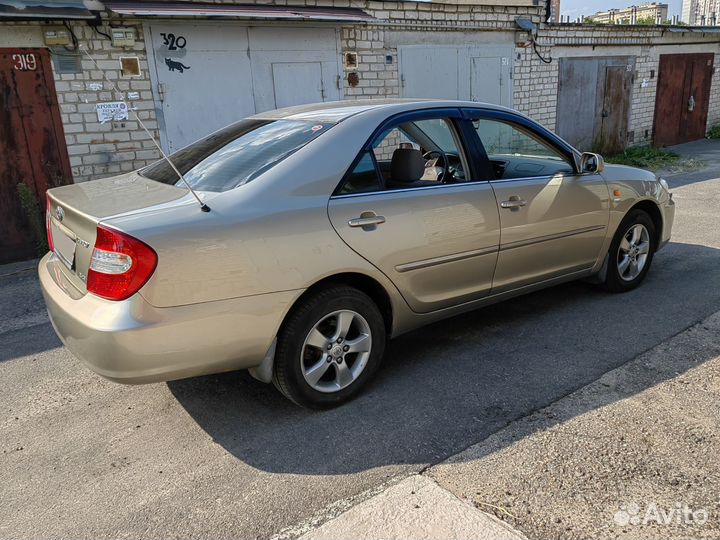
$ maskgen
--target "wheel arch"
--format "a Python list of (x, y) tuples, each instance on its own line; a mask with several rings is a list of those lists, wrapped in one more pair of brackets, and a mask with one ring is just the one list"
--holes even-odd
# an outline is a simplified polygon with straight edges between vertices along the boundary
[(663, 225), (663, 219), (661, 211), (656, 202), (650, 199), (646, 199), (638, 202), (631, 207), (626, 214), (627, 215), (632, 211), (637, 209), (645, 211), (651, 218), (655, 227), (655, 238), (654, 238), (656, 249), (662, 237)]
[(289, 316), (303, 300), (320, 290), (335, 285), (344, 285), (353, 287), (359, 290), (371, 298), (375, 302), (383, 317), (387, 334), (392, 335), (394, 313), (391, 298), (384, 286), (375, 279), (365, 274), (357, 272), (343, 272), (345, 273), (334, 274), (321, 279), (314, 283), (303, 292), (295, 301), (286, 314), (283, 320), (282, 327)]

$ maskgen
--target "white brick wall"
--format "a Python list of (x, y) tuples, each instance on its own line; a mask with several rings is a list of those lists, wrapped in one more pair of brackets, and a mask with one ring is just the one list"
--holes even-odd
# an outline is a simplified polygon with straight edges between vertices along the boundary
[(709, 110), (707, 126), (708, 130), (715, 126), (720, 126), (720, 52), (716, 52), (714, 62), (715, 72), (712, 78)]

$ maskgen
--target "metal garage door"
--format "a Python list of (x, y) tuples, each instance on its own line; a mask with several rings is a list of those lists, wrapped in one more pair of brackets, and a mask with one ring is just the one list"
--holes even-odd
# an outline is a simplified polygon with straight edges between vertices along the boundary
[[(45, 191), (50, 188), (70, 183), (72, 179), (50, 59), (47, 49), (20, 48), (16, 49), (0, 49), (0, 101), (3, 110), (0, 125), (0, 232), (0, 264), (37, 256), (36, 246), (44, 237), (44, 221), (42, 215), (45, 202)], [(35, 205), (35, 213), (30, 212), (31, 206), (24, 208), (18, 187), (21, 183), (34, 200), (27, 200), (26, 204)]]
[(152, 44), (151, 72), (155, 97), (162, 111), (161, 141), (167, 150), (174, 151), (209, 133), (244, 117), (266, 110), (304, 103), (340, 99), (340, 91), (337, 85), (340, 58), (336, 30), (332, 28), (248, 27), (233, 24), (170, 23), (158, 22), (148, 26), (148, 42)]
[(699, 53), (695, 54), (660, 54), (654, 125), (654, 144), (658, 146), (673, 145), (703, 138), (706, 130), (714, 57), (714, 53)]
[(401, 79), (401, 93), (403, 97), (472, 100), (512, 107), (512, 48), (499, 46), (441, 46), (411, 45), (399, 47), (399, 56)]
[(592, 151), (610, 154), (620, 152), (626, 147), (630, 113), (632, 82), (636, 58), (628, 56), (617, 57), (589, 57), (563, 58), (559, 60), (559, 75), (556, 122), (556, 130), (559, 135), (581, 151)]

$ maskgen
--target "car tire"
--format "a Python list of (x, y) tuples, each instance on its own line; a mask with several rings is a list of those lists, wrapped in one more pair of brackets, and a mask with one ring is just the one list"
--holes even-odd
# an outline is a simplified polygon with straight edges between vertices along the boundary
[(602, 285), (605, 290), (612, 292), (625, 292), (636, 288), (644, 279), (650, 269), (656, 247), (656, 229), (653, 221), (646, 211), (639, 209), (630, 211), (622, 220), (614, 236), (608, 252), (606, 275)]
[(386, 339), (385, 321), (377, 306), (369, 296), (354, 288), (337, 284), (321, 290), (307, 297), (289, 314), (279, 334), (274, 363), (273, 383), (285, 396), (300, 406), (319, 409), (334, 407), (349, 400), (363, 388), (377, 370), (383, 357)]

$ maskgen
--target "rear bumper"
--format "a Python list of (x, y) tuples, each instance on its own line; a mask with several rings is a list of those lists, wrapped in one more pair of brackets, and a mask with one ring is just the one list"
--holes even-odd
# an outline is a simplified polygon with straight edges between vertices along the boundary
[(657, 250), (661, 249), (670, 241), (675, 213), (675, 204), (672, 198), (670, 196), (667, 201), (659, 206), (663, 215), (663, 228), (659, 244)]
[(39, 263), (39, 274), (41, 287), (53, 327), (67, 348), (97, 373), (113, 381), (133, 384), (164, 381), (206, 374), (259, 366), (270, 347), (286, 312), (302, 291), (290, 291), (167, 308), (156, 308), (145, 301), (139, 293), (122, 302), (109, 301), (90, 294), (70, 296), (62, 272), (56, 271), (57, 260), (53, 254), (48, 254)]

